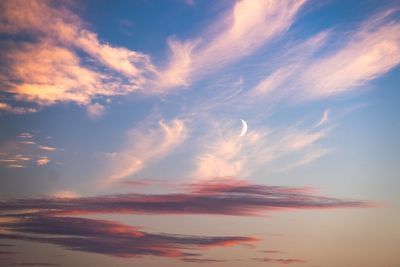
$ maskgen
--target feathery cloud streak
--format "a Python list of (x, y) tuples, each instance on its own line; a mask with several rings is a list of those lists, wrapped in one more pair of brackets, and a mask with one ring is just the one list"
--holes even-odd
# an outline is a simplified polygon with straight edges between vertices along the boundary
[(157, 127), (147, 128), (144, 126), (140, 129), (133, 129), (128, 131), (126, 144), (122, 150), (109, 155), (113, 165), (113, 169), (112, 173), (108, 179), (108, 182), (114, 182), (127, 177), (133, 175), (142, 169), (149, 161), (153, 161), (161, 157), (181, 144), (187, 138), (187, 129), (184, 121), (179, 119), (175, 119), (170, 122), (158, 121)]
[[(318, 146), (316, 143), (327, 135), (328, 131), (326, 129), (312, 130), (299, 129), (298, 127), (291, 127), (287, 129), (272, 129), (260, 128), (252, 129), (244, 136), (239, 136), (237, 130), (232, 126), (225, 124), (217, 124), (211, 135), (206, 138), (205, 145), (203, 145), (196, 160), (197, 167), (193, 175), (194, 177), (203, 179), (226, 176), (243, 177), (250, 175), (250, 170), (255, 171), (275, 160), (288, 156), (295, 156), (301, 154), (298, 160), (307, 163), (323, 155), (322, 151), (326, 151)], [(315, 155), (311, 160), (310, 155)], [(307, 162), (304, 159), (309, 158)]]
[(205, 33), (196, 39), (182, 42), (172, 39), (169, 40), (169, 46), (171, 50), (171, 56), (169, 64), (165, 70), (160, 72), (160, 81), (156, 81), (164, 88), (188, 85), (193, 80), (203, 75), (208, 74), (221, 68), (226, 65), (249, 55), (259, 48), (286, 31), (291, 25), (301, 7), (306, 1), (284, 1), (247, 0), (236, 2), (231, 10), (226, 13), (218, 20), (213, 23)]
[(400, 23), (393, 16), (394, 10), (387, 10), (366, 21), (356, 30), (344, 37), (346, 40), (343, 45), (318, 57), (315, 56), (316, 52), (322, 52), (333, 32), (325, 32), (296, 47), (292, 48), (293, 51), (305, 51), (306, 56), (295, 56), (286, 59), (277, 66), (277, 70), (268, 75), (253, 88), (251, 94), (259, 96), (264, 95), (271, 96), (271, 93), (277, 93), (281, 95), (283, 90), (285, 96), (294, 95), (298, 99), (309, 100), (330, 97), (360, 88), (368, 82), (388, 72), (400, 63)]

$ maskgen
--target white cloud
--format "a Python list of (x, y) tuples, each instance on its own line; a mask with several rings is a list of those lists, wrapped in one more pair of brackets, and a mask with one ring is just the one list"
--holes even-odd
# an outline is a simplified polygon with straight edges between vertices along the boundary
[(284, 129), (277, 129), (255, 128), (249, 125), (249, 129), (247, 134), (241, 137), (232, 125), (227, 124), (219, 125), (218, 123), (216, 128), (209, 131), (219, 135), (212, 134), (199, 143), (201, 143), (201, 148), (196, 159), (196, 169), (192, 175), (197, 178), (204, 179), (219, 177), (245, 177), (274, 161), (280, 159), (284, 160), (286, 165), (294, 165), (292, 157), (298, 166), (306, 164), (323, 155), (321, 152), (317, 156), (317, 151), (323, 151), (316, 143), (327, 135), (327, 130), (318, 130), (320, 131), (302, 129), (295, 127)]
[(244, 0), (236, 2), (231, 10), (212, 23), (208, 29), (194, 40), (185, 41), (181, 43), (175, 40), (169, 42), (172, 54), (169, 64), (164, 71), (160, 71), (160, 80), (156, 83), (166, 87), (185, 86), (198, 77), (212, 72), (221, 68), (226, 65), (249, 55), (269, 41), (283, 33), (290, 27), (293, 22), (296, 15), (305, 1)]
[[(325, 55), (316, 57), (314, 52), (321, 51), (322, 44), (329, 40), (326, 35), (315, 42), (306, 42), (291, 49), (305, 56), (294, 56), (290, 58), (283, 58), (275, 71), (263, 78), (251, 91), (251, 99), (265, 95), (273, 98), (272, 93), (297, 100), (309, 100), (329, 97), (362, 88), (366, 83), (383, 75), (395, 67), (400, 63), (400, 22), (391, 19), (392, 11), (388, 10), (367, 21), (349, 35), (344, 37), (343, 45), (331, 51), (323, 53)], [(332, 32), (330, 32), (330, 38), (334, 38)]]
[(143, 126), (139, 129), (133, 129), (128, 131), (127, 135), (127, 139), (123, 149), (119, 151), (110, 154), (109, 159), (112, 163), (112, 174), (107, 178), (107, 183), (116, 181), (133, 175), (144, 168), (148, 163), (156, 160), (164, 156), (179, 145), (183, 143), (187, 136), (187, 129), (184, 121), (175, 118), (174, 120), (167, 122), (160, 120), (156, 126), (152, 125)]

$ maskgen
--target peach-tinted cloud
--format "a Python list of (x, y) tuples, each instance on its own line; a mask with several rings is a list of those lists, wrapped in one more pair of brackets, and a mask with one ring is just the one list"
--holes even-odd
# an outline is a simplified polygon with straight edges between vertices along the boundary
[(36, 164), (40, 166), (47, 165), (50, 161), (50, 160), (47, 156), (43, 156), (41, 157), (36, 160)]
[(79, 194), (75, 192), (66, 190), (60, 190), (62, 191), (57, 191), (52, 193), (51, 196), (51, 197), (56, 198), (75, 198), (79, 197)]
[(160, 120), (156, 126), (152, 125), (143, 125), (141, 129), (139, 128), (128, 131), (127, 136), (127, 140), (122, 150), (110, 154), (108, 158), (112, 161), (113, 169), (112, 173), (107, 180), (111, 182), (119, 180), (127, 177), (133, 175), (144, 168), (148, 162), (153, 161), (162, 157), (182, 143), (187, 138), (187, 128), (184, 121), (179, 119), (174, 119), (173, 121), (167, 122)]
[(54, 151), (57, 149), (54, 147), (46, 146), (40, 145), (39, 144), (39, 149), (46, 151)]
[(18, 135), (16, 140), (12, 140), (4, 141), (0, 144), (0, 164), (5, 166), (9, 168), (24, 168), (34, 166), (34, 165), (41, 166), (45, 165), (49, 163), (51, 159), (50, 158), (49, 152), (54, 152), (57, 148), (42, 145), (37, 143), (34, 136), (30, 133), (26, 132)]
[(11, 106), (10, 104), (2, 102), (0, 102), (0, 111), (3, 111), (8, 113), (21, 114), (33, 113), (38, 111), (38, 110), (34, 108), (20, 107)]
[[(91, 99), (95, 96), (109, 96), (125, 94), (141, 89), (146, 80), (146, 76), (156, 71), (147, 55), (120, 47), (113, 47), (100, 41), (96, 34), (86, 29), (83, 22), (60, 2), (44, 1), (2, 1), (1, 8), (0, 32), (17, 38), (21, 35), (27, 35), (33, 37), (31, 43), (16, 41), (8, 46), (5, 57), (8, 67), (1, 79), (7, 86), (3, 89), (15, 95), (17, 99), (35, 102), (42, 105), (68, 101), (75, 102), (79, 104), (89, 104)], [(92, 59), (90, 68), (84, 65), (78, 56), (78, 52), (84, 52)], [(24, 110), (12, 109), (3, 105), (3, 109), (20, 113)], [(108, 72), (114, 72), (112, 77), (102, 70), (100, 71), (101, 66), (108, 68)]]
[(283, 33), (290, 27), (297, 13), (305, 1), (282, 1), (246, 0), (236, 2), (231, 10), (222, 16), (211, 25), (207, 31), (196, 39), (180, 43), (175, 40), (169, 42), (172, 55), (169, 64), (164, 71), (160, 71), (160, 79), (157, 83), (165, 87), (187, 85), (192, 80), (199, 76), (212, 72), (221, 68), (226, 65), (249, 55), (269, 41)]
[(73, 101), (82, 104), (88, 103), (91, 97), (98, 94), (107, 94), (101, 82), (103, 78), (101, 74), (84, 67), (80, 64), (80, 60), (74, 53), (67, 49), (48, 43), (38, 43), (36, 44), (27, 44), (23, 45), (17, 50), (7, 52), (9, 57), (13, 60), (9, 67), (9, 77), (16, 80), (24, 82), (15, 84), (8, 89), (8, 91), (15, 94), (17, 99), (32, 101), (42, 104), (52, 104), (64, 101)]

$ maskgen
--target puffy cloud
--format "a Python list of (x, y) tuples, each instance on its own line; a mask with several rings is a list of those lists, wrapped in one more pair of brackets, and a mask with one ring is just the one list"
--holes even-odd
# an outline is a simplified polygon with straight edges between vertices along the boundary
[[(6, 48), (5, 59), (7, 66), (2, 69), (1, 81), (7, 86), (3, 90), (14, 94), (17, 99), (35, 102), (41, 105), (45, 105), (68, 101), (80, 104), (89, 104), (91, 99), (96, 96), (109, 96), (126, 94), (141, 89), (148, 76), (155, 72), (148, 56), (141, 53), (120, 47), (113, 47), (100, 41), (96, 34), (86, 29), (82, 21), (61, 3), (49, 1), (2, 1), (1, 8), (0, 32), (16, 38), (11, 44), (4, 44)], [(23, 42), (17, 39), (22, 35), (32, 36), (32, 42)], [(90, 68), (84, 62), (86, 58), (77, 56), (83, 51), (90, 59)], [(13, 109), (15, 113), (22, 113), (22, 110)], [(13, 111), (8, 106), (0, 105), (7, 109)], [(108, 71), (104, 71), (101, 67), (106, 67)]]
[(95, 118), (101, 117), (105, 112), (105, 107), (102, 105), (98, 103), (94, 103), (87, 106), (87, 112), (89, 117), (94, 119)]

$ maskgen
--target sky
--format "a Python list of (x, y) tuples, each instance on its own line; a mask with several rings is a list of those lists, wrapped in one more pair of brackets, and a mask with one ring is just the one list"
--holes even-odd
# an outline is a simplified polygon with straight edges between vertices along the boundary
[(255, 0), (229, 1), (172, 0), (166, 1), (143, 0), (133, 1), (86, 0), (82, 1), (4, 0), (0, 5), (0, 266), (221, 266), (400, 267), (400, 197), (399, 193), (400, 108), (398, 104), (400, 77), (400, 1), (295, 0), (291, 1)]

